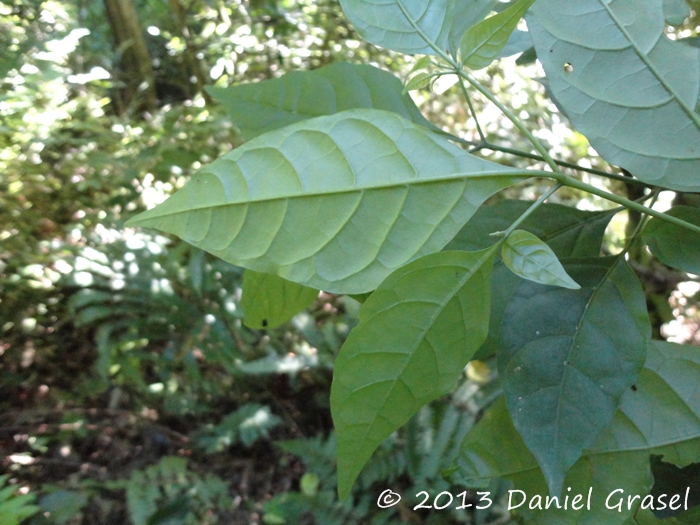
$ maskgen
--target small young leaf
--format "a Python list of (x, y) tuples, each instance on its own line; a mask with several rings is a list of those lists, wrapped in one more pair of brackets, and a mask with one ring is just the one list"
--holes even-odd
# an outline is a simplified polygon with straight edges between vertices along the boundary
[(647, 343), (651, 333), (644, 293), (636, 276), (627, 263), (611, 257), (577, 260), (567, 263), (566, 270), (582, 287), (578, 290), (555, 288), (525, 281), (519, 284), (505, 313), (500, 333), (499, 372), (513, 422), (541, 466), (552, 496), (560, 495), (566, 472), (611, 422), (622, 395), (635, 381), (645, 359)]
[(343, 346), (336, 361), (331, 392), (331, 407), (337, 438), (338, 462), (338, 489), (341, 500), (349, 494), (354, 480), (379, 444), (406, 422), (424, 405), (450, 391), (467, 363), (486, 337), (490, 302), (490, 279), (495, 247), (479, 252), (442, 252), (421, 258), (393, 272), (367, 300), (360, 311), (359, 324), (352, 332)]
[(515, 230), (506, 240), (502, 249), (502, 259), (505, 264), (512, 272), (521, 277), (539, 283), (573, 289), (581, 288), (566, 272), (550, 247), (533, 234), (523, 230)]
[[(521, 228), (534, 234), (547, 243), (558, 257), (597, 257), (600, 253), (603, 238), (607, 225), (615, 212), (589, 212), (557, 204), (545, 203), (537, 209), (521, 224)], [(532, 205), (531, 201), (501, 200), (490, 206), (482, 206), (449, 244), (444, 249), (449, 250), (477, 251), (491, 246), (496, 240), (490, 233), (505, 230)], [(494, 265), (492, 284), (492, 295), (489, 334), (486, 341), (475, 355), (476, 359), (484, 359), (495, 353), (499, 346), (498, 337), (504, 314), (514, 292), (521, 279), (503, 265), (501, 260), (497, 260)]]
[(505, 46), (520, 20), (525, 14), (535, 0), (520, 0), (507, 9), (480, 22), (469, 29), (461, 40), (460, 49), (463, 65), (475, 70), (486, 67), (497, 58)]
[(318, 296), (319, 291), (284, 279), (275, 275), (256, 272), (252, 270), (246, 270), (244, 274), (241, 303), (244, 314), (244, 324), (250, 328), (259, 329), (263, 328), (272, 329), (288, 321), (295, 315), (310, 305)]
[(429, 56), (423, 56), (423, 57), (416, 61), (410, 72), (411, 73), (422, 70), (428, 67), (432, 62), (432, 58)]
[(403, 94), (409, 93), (409, 91), (421, 89), (429, 85), (433, 77), (432, 75), (426, 72), (420, 72), (409, 80), (405, 87), (403, 89)]
[[(665, 264), (692, 274), (700, 274), (700, 234), (685, 229), (657, 218), (653, 218), (644, 229), (643, 240), (647, 243), (652, 254)], [(687, 206), (677, 206), (670, 209), (667, 214), (695, 225), (700, 225), (700, 209)]]

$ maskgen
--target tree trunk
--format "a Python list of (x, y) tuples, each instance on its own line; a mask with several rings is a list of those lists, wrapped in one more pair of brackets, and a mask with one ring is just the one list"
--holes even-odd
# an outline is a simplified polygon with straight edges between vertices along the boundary
[(186, 47), (184, 52), (185, 64), (187, 68), (188, 76), (195, 79), (198, 92), (202, 94), (207, 103), (211, 102), (210, 98), (203, 87), (207, 84), (206, 79), (201, 62), (197, 57), (196, 51), (189, 30), (186, 19), (186, 12), (180, 0), (168, 0), (169, 5), (172, 13), (176, 31), (185, 43)]
[(124, 82), (125, 88), (116, 91), (112, 99), (117, 113), (121, 114), (130, 104), (137, 102), (139, 111), (150, 111), (154, 109), (156, 104), (156, 95), (154, 77), (151, 59), (139, 21), (137, 13), (131, 0), (104, 0), (107, 15), (116, 46), (121, 53), (121, 78), (117, 79)]

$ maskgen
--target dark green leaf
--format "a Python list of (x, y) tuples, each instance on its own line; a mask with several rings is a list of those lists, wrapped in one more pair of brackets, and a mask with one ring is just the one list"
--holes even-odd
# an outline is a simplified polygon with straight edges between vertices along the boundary
[(62, 524), (75, 517), (88, 502), (87, 498), (82, 494), (70, 491), (57, 491), (42, 497), (39, 503), (42, 511), (50, 513), (51, 523)]
[(499, 372), (514, 424), (537, 459), (547, 480), (551, 495), (559, 495), (567, 471), (610, 423), (623, 393), (633, 384), (644, 362), (647, 343), (651, 333), (644, 294), (639, 281), (626, 263), (612, 258), (596, 258), (570, 262), (565, 266), (567, 271), (582, 288), (578, 290), (569, 290), (522, 281), (516, 290), (505, 313), (500, 335)]
[[(661, 262), (675, 268), (694, 274), (700, 274), (700, 234), (685, 229), (654, 217), (644, 229), (643, 238), (651, 251)], [(700, 225), (700, 209), (687, 206), (675, 206), (665, 213), (696, 225)]]
[(491, 269), (495, 248), (478, 252), (444, 252), (427, 256), (399, 269), (389, 276), (367, 300), (360, 311), (359, 324), (351, 333), (336, 360), (331, 395), (331, 406), (337, 438), (338, 456), (338, 488), (341, 499), (348, 495), (355, 479), (378, 445), (401, 426), (426, 403), (449, 392), (466, 365), (486, 337), (489, 311)]
[(148, 518), (147, 525), (183, 525), (190, 510), (190, 501), (188, 497), (179, 497), (162, 506), (152, 515)]
[[(611, 425), (568, 473), (564, 486), (572, 488), (571, 493), (585, 493), (592, 487), (591, 511), (578, 511), (551, 508), (540, 512), (529, 510), (526, 505), (518, 510), (539, 525), (574, 525), (627, 524), (635, 509), (627, 510), (626, 495), (648, 495), (653, 483), (649, 458), (651, 454), (662, 454), (665, 461), (684, 466), (700, 460), (700, 395), (696, 387), (700, 382), (700, 351), (695, 347), (655, 341), (650, 344), (646, 362), (633, 388), (626, 391)], [(491, 478), (502, 477), (513, 481), (516, 489), (525, 490), (529, 498), (538, 494), (544, 498), (547, 494), (547, 486), (535, 459), (516, 430), (508, 414), (505, 402), (501, 399), (494, 404), (464, 440), (456, 464), (458, 471), (455, 478), (468, 486), (485, 486)], [(622, 488), (625, 501), (621, 512), (606, 509), (605, 500), (611, 491)], [(620, 498), (612, 497), (613, 504)], [(644, 524), (657, 522), (639, 521)]]
[[(685, 500), (686, 490), (691, 486), (693, 490), (689, 491), (687, 504), (689, 508), (700, 505), (700, 490), (695, 489), (700, 486), (700, 463), (694, 463), (681, 467), (662, 461), (660, 457), (653, 457), (651, 464), (652, 471), (654, 478), (654, 485), (651, 490), (651, 494), (657, 498), (663, 494), (673, 495), (674, 494), (681, 494)], [(675, 510), (668, 508), (657, 510), (656, 515), (660, 518), (666, 518), (682, 514), (684, 510), (683, 508)]]
[[(561, 205), (545, 203), (523, 222), (520, 228), (533, 233), (546, 242), (558, 257), (593, 257), (599, 255), (605, 230), (613, 214), (608, 212), (589, 212)], [(533, 204), (529, 201), (501, 200), (490, 206), (482, 206), (449, 244), (444, 249), (474, 251), (486, 248), (496, 242), (497, 238), (489, 234), (505, 230)], [(476, 359), (483, 359), (493, 354), (498, 349), (498, 335), (505, 310), (520, 279), (505, 267), (499, 259), (494, 266), (492, 285), (492, 305), (489, 330), (489, 336), (475, 356)]]
[[(604, 232), (614, 212), (591, 212), (557, 204), (545, 203), (534, 211), (519, 227), (532, 233), (548, 244), (559, 258), (576, 257), (594, 257), (599, 255)], [(494, 244), (499, 239), (489, 234), (505, 230), (533, 204), (529, 201), (519, 200), (501, 200), (489, 206), (482, 206), (446, 247), (445, 250), (462, 250), (473, 251), (483, 249)]]
[(244, 274), (241, 304), (244, 314), (244, 322), (247, 327), (258, 329), (272, 329), (288, 321), (295, 315), (309, 306), (318, 296), (319, 291), (284, 279), (275, 275), (246, 270)]
[(128, 224), (157, 228), (174, 234), (232, 264), (267, 273), (273, 273), (291, 281), (335, 293), (363, 293), (375, 289), (393, 270), (414, 259), (441, 250), (490, 195), (521, 180), (520, 172), (472, 156), (447, 141), (396, 114), (377, 110), (360, 109), (304, 121), (263, 135), (226, 154), (197, 173), (186, 186), (159, 206), (132, 219)]
[(208, 87), (207, 90), (213, 98), (220, 102), (231, 116), (245, 138), (249, 140), (264, 133), (307, 119), (357, 108), (372, 108), (395, 112), (419, 125), (438, 130), (424, 118), (410, 97), (402, 94), (403, 87), (400, 80), (390, 73), (371, 66), (345, 63), (335, 63), (312, 71), (288, 73), (280, 78), (255, 83), (226, 87)]
[(511, 35), (508, 41), (500, 53), (497, 58), (503, 58), (526, 52), (533, 49), (533, 45), (532, 40), (528, 32), (516, 29)]

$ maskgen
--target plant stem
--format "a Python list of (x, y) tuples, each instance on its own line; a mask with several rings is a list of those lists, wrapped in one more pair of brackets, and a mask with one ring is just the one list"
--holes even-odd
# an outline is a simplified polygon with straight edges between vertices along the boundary
[[(651, 187), (651, 186), (641, 181), (620, 175), (593, 168), (589, 168), (565, 161), (554, 159), (555, 163), (559, 166), (569, 168), (578, 171), (582, 171), (621, 182)], [(493, 151), (497, 151), (513, 155), (540, 161), (545, 160), (539, 155), (487, 142), (479, 147), (481, 149), (488, 149)]]
[(554, 193), (563, 186), (563, 183), (558, 182), (546, 192), (525, 211), (508, 229), (503, 232), (503, 237), (506, 238), (516, 229), (538, 208)]
[(681, 227), (696, 233), (700, 233), (700, 226), (695, 225), (679, 219), (670, 215), (657, 211), (625, 198), (612, 193), (607, 192), (563, 174), (559, 173), (539, 172), (539, 176), (552, 178), (566, 186), (584, 191), (621, 205), (639, 212), (665, 221)]
[(473, 106), (471, 99), (464, 83), (464, 80), (459, 76), (459, 83), (468, 105), (470, 112), (474, 119), (476, 124), (477, 131), (479, 135), (481, 141), (484, 145), (488, 144), (487, 140), (485, 136), (478, 120), (477, 114)]
[(554, 172), (561, 173), (561, 171), (548, 152), (535, 136), (529, 131), (515, 114), (502, 103), (487, 89), (463, 70), (460, 64), (442, 50), (433, 42), (427, 36), (411, 17), (401, 2), (396, 3), (406, 19), (434, 52), (454, 69), (454, 73), (466, 81), (485, 96), (490, 101), (517, 127), (540, 154), (544, 160)]
[(456, 74), (465, 80), (482, 94), (497, 107), (523, 134), (531, 143), (551, 169), (553, 173), (545, 172), (530, 172), (535, 176), (549, 177), (568, 187), (579, 189), (640, 212), (657, 218), (700, 234), (700, 227), (666, 214), (652, 209), (625, 198), (599, 189), (565, 175), (541, 143), (524, 125), (516, 115), (475, 79), (465, 72), (457, 62), (430, 40), (410, 16), (400, 1), (397, 5), (414, 29), (433, 50), (436, 54), (451, 66)]
[[(630, 251), (638, 236), (648, 221), (648, 216), (640, 219), (633, 232), (626, 240), (625, 246), (619, 256), (623, 256)], [(657, 200), (660, 192), (657, 188), (652, 195), (646, 196), (652, 199), (648, 207), (653, 207)]]

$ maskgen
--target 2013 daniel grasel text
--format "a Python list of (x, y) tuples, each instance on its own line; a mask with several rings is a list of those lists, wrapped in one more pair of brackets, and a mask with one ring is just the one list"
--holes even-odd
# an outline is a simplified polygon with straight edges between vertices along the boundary
[[(686, 487), (685, 495), (677, 494), (670, 495), (666, 494), (655, 495), (649, 494), (645, 496), (629, 494), (625, 495), (624, 489), (615, 489), (608, 494), (605, 500), (605, 508), (621, 512), (625, 509), (632, 510), (636, 508), (637, 501), (641, 500), (640, 508), (644, 510), (688, 510), (689, 504), (690, 487)], [(593, 488), (591, 487), (586, 494), (570, 494), (571, 488), (567, 487), (567, 492), (562, 498), (538, 495), (528, 497), (525, 491), (514, 489), (508, 491), (508, 511), (520, 508), (528, 508), (532, 510), (562, 509), (567, 510), (591, 510), (593, 495)]]

